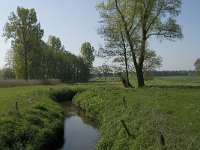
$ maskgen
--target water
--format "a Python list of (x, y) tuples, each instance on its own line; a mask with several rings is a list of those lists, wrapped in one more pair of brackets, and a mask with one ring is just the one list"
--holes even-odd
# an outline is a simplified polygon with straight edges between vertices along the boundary
[(78, 111), (74, 106), (72, 106), (71, 102), (67, 101), (69, 102), (63, 102), (62, 105), (64, 109), (66, 117), (64, 125), (64, 144), (61, 150), (94, 150), (95, 148), (95, 146), (98, 140), (99, 134), (98, 130), (99, 126), (98, 124), (94, 122), (87, 119), (83, 112)]

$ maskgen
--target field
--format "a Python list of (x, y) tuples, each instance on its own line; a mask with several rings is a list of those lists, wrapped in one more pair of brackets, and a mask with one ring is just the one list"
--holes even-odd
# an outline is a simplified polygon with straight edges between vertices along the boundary
[[(97, 145), (97, 150), (106, 149), (120, 150), (139, 149), (150, 149), (154, 150), (159, 149), (178, 149), (182, 150), (185, 149), (192, 150), (199, 149), (200, 145), (200, 77), (162, 77), (146, 82), (146, 87), (140, 89), (136, 88), (125, 89), (117, 78), (109, 78), (106, 80), (99, 80), (95, 79), (88, 83), (65, 85), (31, 86), (26, 86), (7, 88), (0, 88), (0, 113), (1, 117), (0, 122), (0, 136), (1, 140), (14, 131), (10, 131), (2, 124), (7, 120), (20, 124), (26, 122), (28, 125), (23, 125), (21, 129), (24, 131), (28, 130), (30, 138), (34, 136), (30, 135), (32, 133), (38, 137), (25, 146), (34, 149), (34, 147), (29, 146), (42, 142), (42, 140), (46, 140), (46, 135), (54, 134), (46, 128), (53, 129), (61, 124), (62, 124), (62, 111), (58, 103), (54, 102), (50, 99), (42, 95), (51, 88), (56, 89), (66, 87), (70, 89), (84, 89), (83, 92), (77, 94), (73, 99), (73, 103), (77, 106), (85, 109), (88, 116), (98, 121), (101, 125), (100, 131), (101, 137)], [(21, 137), (17, 143), (15, 138), (19, 136), (18, 134), (12, 138), (7, 138), (8, 141), (4, 145), (9, 143), (12, 146), (13, 139), (18, 145), (19, 147), (23, 147), (23, 143), (21, 143)], [(48, 118), (43, 111), (48, 110), (47, 114), (51, 113), (52, 118)], [(37, 119), (39, 115), (43, 115), (42, 124)], [(16, 102), (18, 102), (18, 110), (16, 113)], [(23, 133), (22, 137), (27, 136), (26, 132)], [(131, 82), (135, 87), (135, 81)], [(9, 124), (15, 128), (15, 124)], [(54, 119), (53, 123), (49, 121)], [(29, 124), (30, 128), (26, 129)], [(43, 129), (38, 131), (37, 128)], [(56, 119), (59, 115), (60, 119)]]
[[(77, 105), (86, 109), (87, 113), (91, 115), (91, 114), (97, 117), (101, 124), (101, 138), (97, 146), (97, 149), (111, 149), (115, 150), (128, 149), (126, 150), (150, 149), (154, 150), (159, 149), (178, 149), (182, 150), (185, 149), (192, 150), (199, 149), (200, 145), (200, 91), (200, 83), (199, 85), (200, 78), (188, 77), (167, 77), (163, 78), (157, 78), (153, 81), (147, 81), (147, 87), (140, 89), (135, 88), (133, 89), (124, 89), (119, 82), (112, 81), (111, 83), (106, 82), (76, 96), (75, 97), (73, 102)], [(127, 126), (125, 128), (122, 122)], [(125, 131), (127, 127), (128, 131)], [(128, 132), (130, 132), (130, 136)]]

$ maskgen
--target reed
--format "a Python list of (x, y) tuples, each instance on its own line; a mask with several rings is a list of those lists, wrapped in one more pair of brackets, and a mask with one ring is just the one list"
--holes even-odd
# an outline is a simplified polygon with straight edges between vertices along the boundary
[(18, 80), (14, 79), (16, 80), (0, 80), (0, 87), (10, 87), (21, 86), (36, 85), (50, 85), (59, 84), (61, 83), (60, 80), (56, 79), (52, 79), (38, 80), (27, 80), (29, 81), (23, 80)]

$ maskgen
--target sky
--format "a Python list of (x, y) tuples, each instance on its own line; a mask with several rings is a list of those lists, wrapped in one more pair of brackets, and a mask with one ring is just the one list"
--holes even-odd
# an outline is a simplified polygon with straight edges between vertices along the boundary
[[(8, 17), (11, 12), (16, 12), (17, 6), (21, 6), (25, 8), (34, 8), (36, 11), (38, 20), (41, 24), (41, 28), (44, 29), (44, 35), (43, 40), (47, 41), (49, 34), (60, 38), (62, 43), (66, 49), (76, 55), (80, 55), (80, 48), (82, 43), (86, 42), (90, 42), (93, 47), (98, 50), (99, 45), (103, 44), (104, 42), (97, 33), (97, 30), (99, 26), (100, 17), (98, 12), (95, 7), (101, 0), (43, 0), (0, 0), (0, 68), (3, 68), (5, 64), (5, 55), (8, 49), (10, 49), (10, 41), (5, 42), (5, 37), (2, 37), (4, 25), (8, 21)], [(158, 55), (163, 58), (163, 64), (160, 70), (194, 70), (194, 63), (197, 58), (200, 58), (200, 47), (199, 49), (200, 41), (200, 10), (199, 8), (200, 4), (200, 0), (183, 0), (182, 13), (178, 16), (177, 21), (182, 27), (184, 38), (175, 42), (165, 41), (161, 42), (158, 40), (154, 39), (150, 41), (150, 48), (156, 51)], [(95, 59), (94, 66), (101, 65), (105, 60)]]

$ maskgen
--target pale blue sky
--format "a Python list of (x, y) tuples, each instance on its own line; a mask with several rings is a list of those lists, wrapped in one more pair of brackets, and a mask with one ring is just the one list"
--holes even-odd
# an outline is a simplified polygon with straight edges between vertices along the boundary
[[(41, 24), (42, 29), (44, 29), (44, 35), (43, 39), (46, 41), (49, 35), (53, 35), (59, 37), (64, 45), (65, 45), (66, 49), (77, 55), (79, 54), (80, 50), (81, 44), (86, 41), (90, 42), (97, 50), (99, 45), (99, 44), (103, 44), (103, 41), (97, 33), (96, 31), (99, 25), (98, 22), (100, 20), (99, 15), (95, 7), (97, 3), (101, 1), (101, 0), (44, 0), (1, 0), (0, 3), (0, 69), (4, 66), (5, 62), (4, 60), (6, 51), (10, 48), (10, 42), (5, 43), (5, 38), (1, 36), (3, 33), (3, 28), (8, 19), (10, 12), (16, 12), (17, 6), (22, 6), (26, 8), (35, 8), (37, 14), (38, 20)], [(156, 50), (159, 55), (163, 58), (163, 66), (160, 70), (189, 70), (194, 69), (194, 62), (200, 55), (200, 47), (199, 49), (200, 41), (200, 28), (200, 0), (183, 0), (182, 13), (177, 19), (179, 23), (183, 26), (184, 39), (180, 41), (175, 42), (171, 42), (165, 41), (161, 43), (159, 41), (153, 40), (150, 43), (152, 49)], [(96, 60), (94, 64), (95, 66), (100, 65), (104, 61)]]

